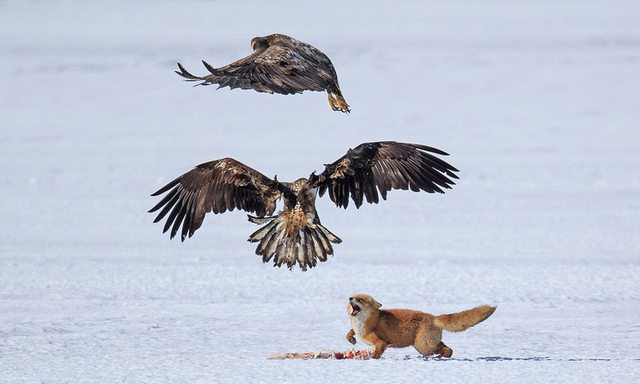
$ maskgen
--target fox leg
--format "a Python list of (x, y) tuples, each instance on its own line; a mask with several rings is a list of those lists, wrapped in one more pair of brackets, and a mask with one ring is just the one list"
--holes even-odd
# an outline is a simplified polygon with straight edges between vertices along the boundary
[(385, 341), (381, 339), (374, 333), (370, 333), (364, 337), (368, 344), (375, 346), (375, 350), (373, 353), (372, 358), (376, 359), (380, 358), (386, 349), (389, 344)]
[(438, 357), (444, 357), (448, 358), (451, 357), (453, 352), (452, 349), (447, 346), (441, 341), (436, 348), (436, 355), (438, 355)]
[(346, 336), (346, 338), (350, 343), (354, 345), (356, 344), (356, 340), (354, 336), (355, 334), (354, 330), (352, 329), (350, 329), (350, 330)]
[(426, 356), (444, 357), (448, 358), (451, 357), (453, 352), (451, 348), (447, 347), (444, 343), (440, 342), (434, 348), (433, 346), (429, 347), (422, 343), (419, 343), (415, 345), (416, 350), (422, 354)]
[(389, 344), (381, 340), (379, 342), (375, 344), (375, 350), (372, 356), (372, 358), (377, 359), (379, 359), (382, 355), (386, 349), (388, 345)]
[(442, 330), (427, 329), (423, 329), (418, 332), (414, 346), (417, 351), (426, 356), (434, 355), (438, 357), (450, 357), (452, 354), (452, 349), (446, 346), (441, 340), (442, 336)]

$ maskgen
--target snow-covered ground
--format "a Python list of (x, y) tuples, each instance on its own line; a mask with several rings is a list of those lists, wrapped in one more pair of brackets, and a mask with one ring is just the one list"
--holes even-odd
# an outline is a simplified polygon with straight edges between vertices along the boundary
[[(627, 382), (638, 382), (640, 371), (640, 9), (637, 1), (446, 1), (436, 2), (54, 1), (0, 1), (0, 382), (360, 382)], [(424, 143), (450, 152), (449, 161), (461, 170), (459, 184), (444, 196), (392, 191), (386, 203), (339, 210), (325, 196), (317, 205), (324, 224), (344, 240), (330, 260), (305, 273), (263, 265), (246, 239), (255, 228), (241, 211), (208, 217), (194, 237), (183, 243), (169, 239), (146, 211), (158, 201), (149, 194), (197, 164), (229, 155), (281, 181), (307, 176), (364, 141), (391, 140)], [(499, 305), (489, 320), (461, 334), (445, 334), (444, 341), (455, 351), (452, 359), (423, 359), (413, 348), (388, 350), (380, 361), (266, 361), (271, 353), (349, 349), (346, 301), (352, 293), (370, 293), (388, 308), (403, 307), (443, 314), (485, 303)], [(191, 86), (174, 74), (178, 60), (197, 75), (205, 72), (201, 58), (218, 67), (250, 53), (250, 38), (275, 32), (286, 33), (317, 46), (332, 58), (352, 114), (331, 112), (324, 93), (283, 96)]]

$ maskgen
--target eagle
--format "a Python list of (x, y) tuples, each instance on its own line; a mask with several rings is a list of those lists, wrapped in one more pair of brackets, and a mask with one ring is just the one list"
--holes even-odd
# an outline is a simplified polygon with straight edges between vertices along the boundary
[(343, 96), (339, 86), (336, 71), (330, 59), (322, 52), (313, 46), (283, 34), (272, 34), (267, 36), (252, 38), (251, 43), (254, 52), (250, 55), (223, 67), (215, 68), (203, 60), (204, 65), (210, 74), (202, 77), (196, 76), (187, 71), (182, 65), (178, 62), (179, 71), (174, 71), (179, 75), (190, 81), (203, 81), (199, 85), (205, 85), (218, 84), (218, 89), (227, 86), (231, 89), (239, 88), (244, 89), (253, 89), (259, 92), (285, 94), (292, 94), (301, 93), (306, 90), (313, 91), (327, 91), (329, 103), (333, 111), (350, 112), (349, 106)]
[[(316, 266), (318, 260), (324, 262), (333, 252), (332, 244), (339, 244), (342, 240), (322, 225), (315, 206), (316, 196), (322, 197), (326, 192), (337, 207), (347, 208), (351, 200), (357, 209), (365, 202), (377, 204), (381, 198), (386, 201), (388, 191), (395, 189), (443, 193), (455, 184), (457, 169), (436, 155), (447, 156), (446, 152), (430, 146), (389, 141), (362, 143), (331, 164), (325, 164), (324, 172), (290, 182), (280, 182), (276, 176), (272, 179), (232, 158), (223, 158), (201, 164), (170, 182), (151, 196), (166, 194), (149, 212), (160, 211), (153, 223), (157, 223), (166, 217), (163, 233), (170, 231), (170, 238), (174, 238), (179, 232), (182, 241), (191, 236), (202, 224), (206, 213), (212, 212), (217, 214), (237, 209), (256, 214), (247, 216), (251, 222), (262, 226), (250, 235), (248, 241), (258, 243), (255, 253), (266, 263), (273, 259), (274, 266), (286, 265), (291, 270), (297, 263), (303, 271)], [(278, 199), (283, 199), (284, 208), (274, 216)]]

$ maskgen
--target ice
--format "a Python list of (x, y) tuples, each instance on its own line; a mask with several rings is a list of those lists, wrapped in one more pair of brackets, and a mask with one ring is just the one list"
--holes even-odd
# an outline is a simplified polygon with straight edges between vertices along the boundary
[[(528, 1), (368, 2), (50, 1), (1, 1), (0, 7), (0, 382), (358, 382), (635, 382), (640, 375), (640, 58), (640, 8), (635, 1)], [(317, 200), (322, 224), (342, 239), (332, 258), (306, 273), (263, 265), (247, 238), (256, 228), (241, 211), (209, 216), (191, 240), (171, 240), (146, 211), (159, 201), (149, 194), (199, 163), (229, 156), (285, 182), (308, 176), (364, 141), (393, 140), (433, 145), (451, 154), (445, 159), (461, 170), (459, 183), (443, 196), (394, 191), (381, 204), (338, 210), (326, 196)], [(493, 317), (464, 333), (443, 335), (454, 352), (452, 359), (424, 359), (412, 348), (387, 350), (381, 361), (266, 361), (270, 353), (349, 349), (347, 299), (354, 293), (369, 293), (387, 308), (411, 308), (438, 314), (463, 310), (485, 303), (499, 306)], [(332, 112), (324, 92), (280, 97), (249, 91), (194, 87), (173, 73), (179, 61), (195, 75), (206, 73), (200, 59), (218, 67), (251, 53), (250, 38), (278, 31), (317, 46), (333, 60), (351, 115)]]

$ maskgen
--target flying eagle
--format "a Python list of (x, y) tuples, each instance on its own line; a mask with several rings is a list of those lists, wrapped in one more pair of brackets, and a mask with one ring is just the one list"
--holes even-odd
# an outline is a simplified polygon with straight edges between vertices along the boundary
[[(170, 239), (180, 232), (181, 240), (191, 236), (202, 225), (206, 212), (222, 213), (237, 208), (256, 215), (248, 215), (249, 221), (263, 226), (249, 236), (248, 242), (259, 242), (255, 253), (261, 256), (265, 263), (273, 259), (276, 267), (285, 264), (291, 270), (297, 262), (303, 271), (316, 265), (317, 260), (324, 261), (334, 252), (331, 243), (339, 244), (342, 240), (322, 225), (315, 208), (316, 193), (322, 197), (327, 191), (331, 200), (339, 207), (347, 208), (350, 198), (358, 209), (366, 198), (367, 203), (378, 203), (380, 196), (386, 200), (387, 192), (393, 189), (444, 193), (443, 189), (449, 189), (455, 184), (450, 178), (457, 179), (457, 169), (435, 155), (449, 155), (439, 149), (423, 145), (385, 141), (361, 144), (333, 163), (325, 165), (325, 170), (317, 176), (314, 171), (308, 178), (301, 178), (293, 182), (279, 182), (276, 176), (272, 179), (232, 158), (224, 158), (201, 164), (167, 184), (151, 196), (156, 196), (167, 193), (149, 212), (160, 211), (153, 223), (167, 217), (163, 232), (170, 231)], [(284, 209), (275, 216), (276, 203), (281, 197), (284, 201)]]
[(273, 34), (263, 37), (255, 37), (250, 41), (254, 52), (250, 55), (226, 66), (215, 68), (203, 60), (203, 64), (211, 74), (201, 77), (192, 75), (178, 62), (179, 71), (174, 72), (190, 81), (202, 81), (199, 85), (219, 84), (218, 88), (229, 86), (230, 88), (253, 89), (259, 92), (286, 94), (301, 93), (306, 90), (315, 91), (327, 91), (330, 105), (334, 111), (350, 112), (349, 106), (345, 100), (340, 89), (335, 69), (329, 58), (317, 48), (286, 35), (280, 34)]

